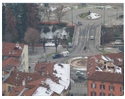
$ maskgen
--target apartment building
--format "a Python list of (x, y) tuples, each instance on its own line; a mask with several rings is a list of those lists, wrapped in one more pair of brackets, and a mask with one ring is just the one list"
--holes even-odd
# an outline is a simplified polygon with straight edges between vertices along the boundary
[(19, 42), (15, 43), (2, 42), (2, 60), (4, 60), (10, 57), (12, 57), (18, 59), (20, 63), (20, 65), (17, 69), (19, 70), (17, 71), (28, 72), (28, 63), (29, 65), (28, 60), (28, 45), (22, 44), (17, 43)]
[(124, 54), (122, 53), (114, 53), (112, 54), (108, 54), (98, 55), (90, 56), (88, 57), (87, 72), (87, 76), (88, 80), (87, 82), (88, 92), (88, 96), (119, 96), (124, 95)]

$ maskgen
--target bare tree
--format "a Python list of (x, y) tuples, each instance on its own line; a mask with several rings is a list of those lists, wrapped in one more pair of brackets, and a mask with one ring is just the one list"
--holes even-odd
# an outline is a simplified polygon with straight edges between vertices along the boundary
[(60, 23), (61, 19), (65, 14), (65, 12), (63, 10), (64, 6), (60, 5), (62, 6), (60, 6), (54, 11), (57, 18)]
[(40, 38), (40, 34), (39, 31), (35, 30), (37, 29), (32, 28), (28, 28), (26, 32), (25, 33), (25, 37), (24, 38), (25, 42), (32, 45), (32, 53), (34, 50), (34, 43), (37, 43), (38, 42)]

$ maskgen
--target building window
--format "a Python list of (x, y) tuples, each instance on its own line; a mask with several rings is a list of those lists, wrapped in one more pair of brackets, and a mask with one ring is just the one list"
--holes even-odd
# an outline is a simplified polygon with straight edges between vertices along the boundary
[(105, 96), (105, 93), (101, 92), (100, 95), (101, 96)]
[(103, 89), (101, 90), (105, 89), (105, 85), (103, 84), (101, 84), (100, 87), (100, 89)]
[(109, 90), (114, 91), (114, 87), (115, 86), (111, 85), (109, 86)]
[(109, 96), (114, 96), (114, 94), (110, 93)]
[(92, 91), (91, 94), (91, 96), (96, 96), (96, 92)]
[(8, 92), (11, 92), (11, 88), (12, 87), (8, 86)]
[(92, 83), (91, 86), (91, 88), (96, 88), (96, 84), (94, 83)]
[(106, 64), (106, 61), (104, 61), (104, 64)]
[(120, 91), (123, 92), (124, 92), (124, 87), (122, 87), (124, 86), (120, 87)]

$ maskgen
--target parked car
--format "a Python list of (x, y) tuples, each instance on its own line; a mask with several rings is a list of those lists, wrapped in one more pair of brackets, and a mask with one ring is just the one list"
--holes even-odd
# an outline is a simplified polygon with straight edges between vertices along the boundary
[(85, 75), (78, 75), (78, 79), (86, 80), (87, 79), (83, 76)]
[(51, 57), (54, 59), (61, 58), (63, 56), (60, 54), (56, 54)]
[(84, 73), (80, 71), (76, 71), (76, 75), (84, 75)]
[(82, 22), (78, 22), (78, 25), (81, 26), (82, 24)]
[(121, 44), (121, 40), (117, 40), (116, 39), (115, 44)]
[(119, 15), (119, 18), (123, 18), (125, 16), (123, 15)]

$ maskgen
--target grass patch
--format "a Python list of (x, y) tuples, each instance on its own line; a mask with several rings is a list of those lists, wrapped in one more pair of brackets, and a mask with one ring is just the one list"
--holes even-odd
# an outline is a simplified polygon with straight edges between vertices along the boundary
[(105, 9), (101, 7), (100, 7), (96, 7), (96, 9)]
[(87, 12), (85, 13), (83, 13), (79, 15), (81, 18), (84, 18), (88, 16), (90, 14)]
[(101, 53), (105, 54), (109, 54), (111, 53), (103, 50), (99, 50)]

